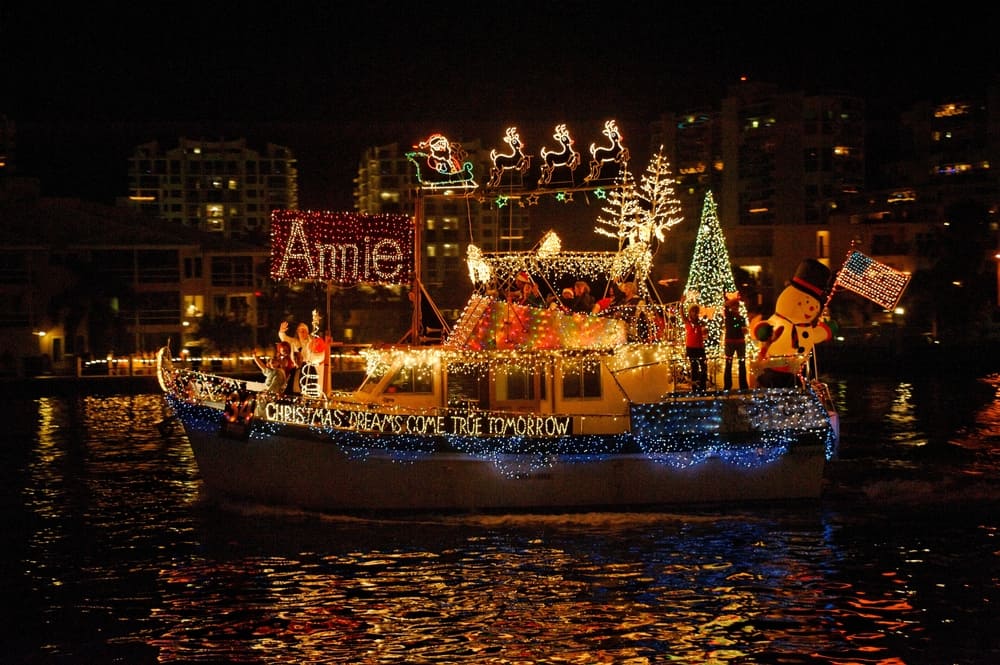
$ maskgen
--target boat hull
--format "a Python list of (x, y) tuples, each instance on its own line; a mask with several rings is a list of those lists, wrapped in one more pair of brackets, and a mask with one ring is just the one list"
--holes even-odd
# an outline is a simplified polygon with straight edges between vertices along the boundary
[(355, 435), (359, 441), (336, 442), (294, 427), (259, 438), (236, 439), (220, 435), (217, 428), (186, 422), (185, 427), (206, 489), (212, 494), (256, 502), (338, 512), (398, 511), (461, 511), (635, 508), (659, 505), (817, 498), (821, 495), (827, 448), (820, 442), (795, 445), (777, 454), (751, 446), (722, 455), (698, 455), (689, 451), (651, 455), (642, 452), (565, 455), (519, 454), (475, 454), (441, 451), (408, 451), (380, 446), (372, 435)]

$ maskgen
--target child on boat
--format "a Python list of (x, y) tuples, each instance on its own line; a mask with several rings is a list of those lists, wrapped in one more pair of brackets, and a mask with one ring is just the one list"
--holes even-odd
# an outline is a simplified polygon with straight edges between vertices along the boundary
[(285, 392), (287, 381), (287, 376), (284, 368), (285, 362), (278, 356), (274, 356), (266, 360), (263, 357), (257, 356), (255, 362), (265, 377), (264, 384), (264, 390), (276, 396), (282, 396)]

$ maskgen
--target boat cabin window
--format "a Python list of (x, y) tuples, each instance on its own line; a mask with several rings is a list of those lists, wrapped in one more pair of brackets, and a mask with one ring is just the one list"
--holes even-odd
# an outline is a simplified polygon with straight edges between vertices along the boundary
[(395, 375), (385, 389), (385, 394), (402, 393), (433, 393), (433, 368), (428, 365), (418, 365), (413, 367), (399, 367)]
[(514, 366), (498, 368), (496, 378), (496, 398), (497, 402), (512, 401), (531, 401), (545, 398), (544, 382), (539, 381), (539, 374), (533, 370)]
[(418, 394), (422, 393), (426, 394), (433, 393), (433, 367), (429, 365), (420, 365), (412, 367), (406, 367), (399, 365), (371, 374), (365, 380), (359, 390), (364, 393), (372, 394), (376, 392), (378, 387), (382, 382), (387, 372), (393, 372), (393, 378), (385, 387), (384, 392), (388, 394), (411, 393)]
[(563, 382), (563, 399), (586, 398), (598, 398), (602, 397), (601, 376), (601, 365), (597, 363), (567, 363), (562, 366)]
[(361, 392), (370, 394), (374, 392), (378, 386), (384, 374), (379, 374), (377, 375), (368, 375), (359, 389), (360, 393)]
[(382, 367), (381, 369), (373, 373), (367, 375), (359, 390), (361, 392), (370, 394), (375, 393), (389, 369), (388, 367)]

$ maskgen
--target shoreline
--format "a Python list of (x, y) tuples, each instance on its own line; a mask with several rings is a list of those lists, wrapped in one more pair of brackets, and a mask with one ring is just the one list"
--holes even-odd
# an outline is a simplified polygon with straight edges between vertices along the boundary
[[(156, 374), (124, 375), (105, 375), (101, 374), (83, 375), (44, 374), (32, 376), (0, 376), (0, 395), (8, 396), (15, 395), (38, 397), (81, 394), (87, 393), (96, 395), (157, 393), (161, 392)], [(342, 372), (342, 381), (335, 381), (334, 389), (353, 389), (360, 385), (361, 379), (356, 372)], [(223, 373), (219, 375), (241, 381), (260, 381), (260, 372), (249, 374), (241, 373), (237, 374)]]

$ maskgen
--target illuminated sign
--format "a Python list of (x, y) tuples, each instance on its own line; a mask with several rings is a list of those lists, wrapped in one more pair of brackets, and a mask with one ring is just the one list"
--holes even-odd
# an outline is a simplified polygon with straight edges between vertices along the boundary
[(433, 414), (414, 414), (315, 408), (299, 404), (272, 402), (265, 406), (265, 417), (267, 421), (290, 423), (312, 427), (365, 433), (431, 436), (446, 436), (551, 438), (572, 434), (572, 416), (542, 416), (508, 413), (490, 413), (459, 411), (445, 411)]
[(386, 285), (409, 285), (414, 280), (414, 226), (410, 216), (399, 214), (383, 214), (375, 215), (350, 212), (318, 212), (291, 210), (279, 210), (272, 213), (271, 232), (271, 278), (277, 280), (315, 280), (345, 286), (367, 283)]

